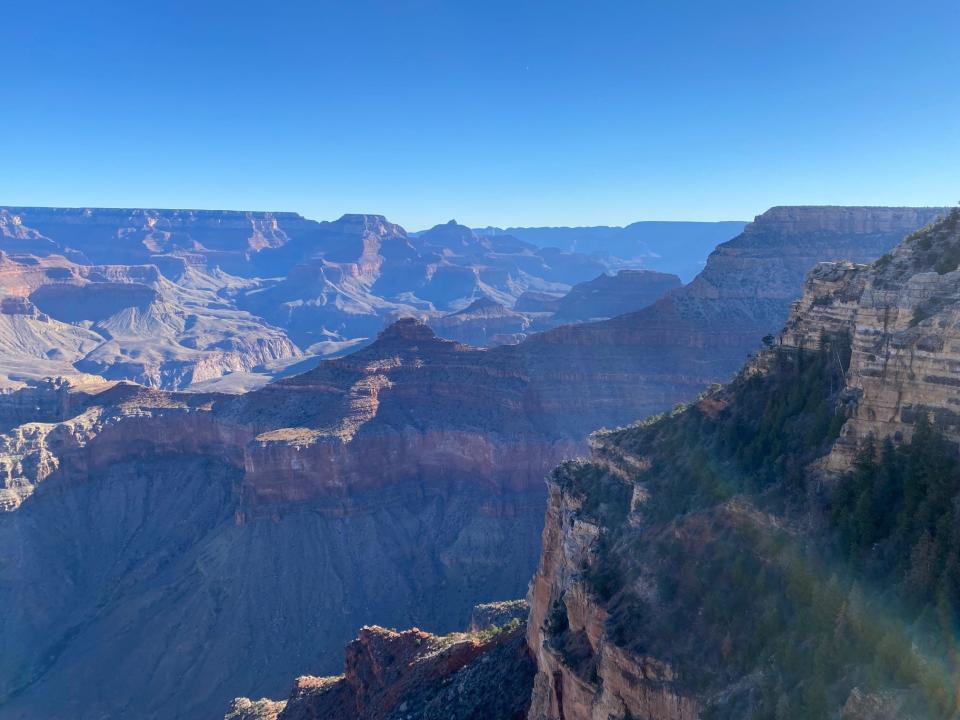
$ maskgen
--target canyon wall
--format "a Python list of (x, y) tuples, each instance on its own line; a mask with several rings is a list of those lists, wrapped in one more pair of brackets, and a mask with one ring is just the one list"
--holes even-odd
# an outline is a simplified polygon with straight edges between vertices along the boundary
[[(527, 378), (509, 366), (493, 364), (488, 353), (438, 339), (423, 325), (404, 320), (362, 351), (245, 396), (167, 393), (125, 383), (107, 383), (50, 404), (43, 421), (10, 426), (2, 436), (4, 513), (0, 518), (0, 679), (3, 717), (195, 717), (222, 712), (226, 699), (245, 694), (277, 695), (299, 672), (336, 673), (340, 649), (371, 619), (396, 627), (423, 626), (442, 633), (466, 627), (475, 603), (520, 595), (535, 566), (544, 498), (542, 478), (558, 461), (579, 451), (577, 440), (545, 429)], [(11, 406), (10, 423), (21, 419)]]
[[(76, 376), (66, 385), (31, 382), (0, 397), (5, 422), (0, 442), (0, 628), (0, 709), (11, 717), (178, 717), (215, 716), (228, 698), (244, 695), (277, 697), (296, 675), (336, 673), (340, 648), (369, 622), (443, 632), (465, 627), (474, 603), (519, 595), (536, 567), (546, 494), (542, 479), (558, 462), (584, 453), (586, 433), (602, 425), (620, 425), (689, 399), (734, 368), (796, 295), (785, 286), (773, 299), (763, 289), (764, 268), (794, 254), (806, 260), (805, 236), (754, 230), (717, 252), (731, 276), (705, 269), (703, 283), (676, 291), (641, 313), (549, 331), (515, 345), (482, 350), (440, 340), (420, 322), (398, 321), (362, 350), (243, 395), (167, 392), (100, 377)], [(585, 603), (587, 593), (563, 592), (571, 608), (564, 648), (584, 661), (576, 682), (589, 686), (594, 668), (624, 662), (614, 645), (600, 653), (590, 650), (602, 624)], [(399, 259), (410, 241), (379, 220), (348, 218), (330, 232), (362, 245), (359, 278), (391, 260), (382, 244), (395, 242)], [(51, 257), (36, 266), (45, 283), (86, 285), (95, 270), (110, 284), (126, 272)], [(893, 243), (893, 229), (860, 223), (865, 235), (829, 235), (815, 251), (817, 261), (865, 242)], [(673, 673), (650, 653), (650, 703), (701, 703), (684, 689), (662, 693)], [(165, 276), (144, 269), (136, 280), (162, 294)], [(290, 245), (271, 235), (257, 252), (281, 251)], [(549, 705), (550, 682), (540, 679), (536, 707)], [(194, 284), (216, 295), (223, 289), (194, 274)], [(23, 282), (15, 297), (30, 297), (33, 285)], [(15, 314), (28, 305), (13, 300), (3, 305)], [(43, 242), (20, 225), (21, 240)]]
[[(564, 463), (551, 476), (540, 564), (531, 583), (528, 641), (537, 666), (530, 720), (638, 718), (657, 720), (758, 717), (931, 718), (951, 715), (956, 678), (948, 669), (951, 641), (939, 642), (933, 625), (956, 621), (944, 604), (956, 593), (949, 550), (930, 569), (941, 581), (923, 580), (925, 543), (946, 547), (952, 534), (945, 520), (926, 519), (931, 507), (948, 514), (955, 493), (958, 396), (953, 353), (960, 272), (960, 210), (910, 237), (872, 264), (824, 263), (813, 269), (784, 329), (728, 385), (711, 391), (682, 411), (593, 436), (590, 459)], [(920, 499), (947, 483), (952, 500)], [(899, 522), (900, 530), (869, 535), (873, 516), (880, 527)], [(926, 451), (908, 447), (922, 423)], [(871, 435), (878, 443), (877, 457), (860, 455)], [(898, 502), (930, 507), (901, 517)], [(848, 543), (868, 532), (860, 550)], [(932, 620), (938, 602), (943, 614)]]
[(864, 263), (880, 257), (913, 231), (947, 212), (942, 208), (914, 208), (801, 207), (774, 208), (757, 217), (740, 236), (719, 246), (709, 257), (705, 268), (690, 284), (673, 291), (646, 309), (604, 321), (565, 326), (534, 335), (515, 348), (497, 348), (493, 352), (521, 355), (529, 373), (541, 385), (544, 406), (566, 408), (569, 427), (583, 435), (597, 428), (623, 425), (689, 400), (710, 384), (727, 381), (760, 345), (762, 337), (779, 331), (802, 292), (805, 273), (819, 262), (844, 259)]
[(852, 338), (852, 356), (849, 377), (849, 390), (854, 399), (852, 415), (826, 465), (837, 472), (847, 468), (868, 436), (909, 440), (914, 424), (921, 415), (930, 418), (952, 439), (960, 442), (960, 372), (957, 304), (960, 298), (960, 242), (958, 238), (960, 215), (955, 212), (930, 232), (916, 233), (870, 267), (828, 263), (818, 266), (808, 277), (803, 298), (797, 302), (780, 341), (789, 346), (818, 347), (821, 332), (845, 332)]

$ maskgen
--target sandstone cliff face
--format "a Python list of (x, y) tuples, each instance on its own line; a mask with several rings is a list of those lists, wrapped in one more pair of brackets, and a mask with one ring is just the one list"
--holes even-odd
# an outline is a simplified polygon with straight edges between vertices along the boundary
[(845, 332), (852, 338), (852, 357), (847, 385), (855, 399), (851, 416), (826, 464), (835, 471), (846, 470), (866, 437), (910, 439), (914, 423), (922, 415), (934, 420), (953, 440), (960, 440), (960, 365), (957, 360), (960, 289), (960, 214), (956, 211), (928, 232), (916, 234), (871, 266), (825, 264), (817, 267), (808, 277), (803, 298), (795, 304), (780, 342), (790, 346), (818, 347), (821, 332)]
[(602, 525), (582, 514), (582, 499), (563, 491), (556, 482), (551, 482), (542, 545), (541, 560), (530, 586), (529, 599), (531, 607), (527, 635), (528, 643), (538, 662), (529, 720), (605, 720), (609, 718), (645, 717), (660, 720), (682, 720), (699, 717), (701, 705), (697, 698), (685, 695), (672, 687), (675, 673), (669, 664), (655, 658), (639, 656), (619, 648), (610, 637), (606, 625), (610, 615), (586, 581), (583, 570), (596, 560)]

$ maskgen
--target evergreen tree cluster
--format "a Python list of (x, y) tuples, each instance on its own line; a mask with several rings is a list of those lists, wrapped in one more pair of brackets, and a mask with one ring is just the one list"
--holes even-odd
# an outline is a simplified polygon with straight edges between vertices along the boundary
[[(667, 660), (677, 670), (684, 690), (706, 698), (722, 688), (739, 687), (706, 707), (711, 718), (835, 718), (852, 689), (899, 693), (904, 717), (955, 718), (960, 600), (960, 468), (957, 449), (928, 421), (920, 419), (908, 444), (868, 442), (851, 472), (834, 486), (812, 485), (809, 466), (834, 443), (845, 420), (844, 377), (851, 356), (848, 337), (823, 337), (818, 350), (767, 349), (765, 373), (742, 373), (731, 385), (684, 410), (605, 435), (604, 444), (646, 459), (651, 465), (637, 477), (650, 493), (639, 524), (625, 522), (631, 495), (617, 478), (590, 462), (568, 467), (567, 485), (583, 492), (585, 510), (603, 523), (595, 561), (583, 570), (585, 579), (610, 611), (609, 637), (620, 646)], [(635, 590), (653, 585), (653, 596)]]

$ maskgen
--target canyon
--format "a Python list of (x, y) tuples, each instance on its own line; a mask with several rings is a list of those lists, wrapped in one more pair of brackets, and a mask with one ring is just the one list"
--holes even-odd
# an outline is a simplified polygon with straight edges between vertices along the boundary
[[(153, 387), (241, 392), (313, 366), (320, 358), (337, 356), (371, 341), (391, 320), (414, 316), (452, 330), (450, 337), (487, 345), (508, 333), (522, 339), (532, 321), (525, 315), (490, 324), (485, 318), (464, 333), (461, 313), (476, 303), (494, 303), (509, 310), (524, 291), (561, 297), (575, 285), (611, 270), (642, 267), (646, 258), (582, 253), (535, 245), (505, 234), (482, 235), (451, 221), (415, 235), (377, 215), (346, 215), (333, 222), (317, 222), (292, 213), (129, 209), (4, 207), (0, 209), (0, 247), (3, 278), (0, 330), (11, 350), (1, 359), (0, 378), (8, 386), (53, 375), (95, 374), (110, 380), (130, 380)], [(682, 243), (685, 225), (679, 224), (673, 235)]]
[[(705, 717), (840, 717), (850, 720), (951, 717), (957, 677), (949, 659), (957, 591), (949, 504), (956, 501), (957, 369), (953, 354), (960, 272), (960, 210), (941, 221), (914, 234), (871, 265), (835, 261), (814, 267), (784, 329), (727, 385), (708, 392), (682, 410), (592, 437), (590, 459), (565, 462), (552, 474), (541, 561), (530, 587), (528, 640), (539, 667), (532, 693), (531, 720), (644, 717), (659, 720)], [(946, 483), (949, 501), (936, 495), (938, 483)], [(936, 560), (920, 551), (936, 547)]]
[[(949, 439), (960, 440), (951, 410), (956, 394), (941, 390), (956, 371), (948, 353), (959, 296), (953, 290), (960, 273), (960, 211), (927, 229), (913, 234), (870, 266), (847, 261), (818, 264), (812, 269), (784, 327), (747, 364), (730, 383), (707, 392), (683, 410), (591, 436), (589, 458), (567, 461), (551, 474), (540, 561), (529, 587), (530, 611), (525, 630), (537, 673), (529, 682), (531, 720), (649, 718), (838, 716), (852, 720), (935, 717), (932, 706), (946, 689), (938, 675), (924, 676), (924, 664), (941, 662), (898, 615), (878, 614), (889, 600), (865, 601), (870, 581), (839, 579), (843, 569), (809, 551), (833, 532), (827, 507), (856, 464), (855, 457), (870, 434), (908, 443), (920, 417), (932, 417)], [(835, 668), (808, 650), (824, 648), (844, 659)], [(303, 677), (294, 684), (290, 702), (304, 696), (301, 686), (320, 681)], [(352, 716), (365, 719), (385, 716), (361, 707)], [(504, 660), (500, 677), (514, 677), (513, 665)], [(365, 629), (350, 647), (369, 642)], [(234, 704), (254, 708), (257, 701), (238, 699)], [(478, 658), (457, 670), (485, 666)], [(299, 716), (296, 704), (282, 718)]]
[[(690, 400), (710, 384), (728, 379), (765, 335), (779, 331), (802, 290), (805, 270), (823, 260), (873, 261), (944, 210), (872, 208), (774, 208), (713, 252), (699, 277), (633, 313), (549, 329), (484, 349), (440, 338), (418, 312), (390, 323), (394, 306), (369, 312), (345, 297), (349, 288), (383, 288), (403, 271), (422, 279), (408, 248), (492, 246), (513, 263), (546, 261), (521, 242), (478, 235), (453, 223), (413, 238), (377, 216), (350, 216), (314, 229), (326, 249), (321, 259), (292, 238), (302, 223), (296, 216), (155, 216), (146, 211), (122, 266), (106, 264), (109, 245), (95, 242), (81, 213), (8, 219), (3, 307), (39, 339), (24, 345), (20, 356), (32, 358), (46, 337), (64, 338), (62, 379), (17, 376), (0, 401), (0, 717), (217, 717), (232, 697), (282, 697), (295, 676), (326, 677), (341, 670), (340, 653), (363, 626), (418, 627), (430, 632), (369, 630), (355, 649), (422, 644), (429, 678), (433, 649), (453, 647), (450, 673), (471, 672), (474, 652), (521, 655), (523, 630), (487, 638), (430, 639), (466, 630), (474, 604), (520, 597), (535, 576), (526, 638), (538, 669), (531, 709), (549, 716), (557, 672), (573, 708), (592, 704), (590, 674), (621, 662), (623, 686), (632, 671), (614, 647), (594, 666), (591, 639), (603, 638), (603, 613), (588, 593), (571, 590), (604, 525), (586, 520), (579, 500), (560, 480), (542, 481), (556, 465), (589, 452), (605, 457), (607, 441), (586, 439), (598, 427), (623, 425)], [(79, 363), (101, 343), (108, 325), (123, 339), (115, 316), (102, 317), (115, 301), (126, 303), (129, 328), (169, 321), (173, 339), (208, 333), (220, 352), (262, 337), (287, 338), (291, 345), (229, 374), (166, 381), (163, 361), (136, 356), (118, 339), (117, 362)], [(505, 291), (479, 298), (464, 292), (495, 277), (440, 260), (421, 290), (432, 304), (468, 299), (461, 309), (501, 318)], [(543, 621), (561, 592), (566, 599), (569, 650), (584, 661), (576, 682), (562, 660), (551, 659)], [(659, 685), (643, 690), (650, 702), (692, 713), (704, 700), (670, 691), (670, 670), (652, 657), (642, 671)], [(330, 305), (375, 335), (371, 343), (320, 362), (305, 343), (347, 342)], [(352, 681), (303, 683), (296, 692), (315, 701), (358, 702), (360, 670)], [(187, 276), (193, 297), (221, 297), (224, 322), (207, 319), (198, 306), (184, 315)], [(277, 379), (239, 394), (219, 391), (230, 378), (260, 374)], [(626, 477), (644, 460), (611, 451), (601, 466)], [(171, 282), (158, 255), (171, 252), (186, 263), (188, 249), (200, 257)], [(284, 262), (300, 269), (261, 286), (249, 284)], [(559, 261), (544, 281), (575, 287), (574, 275)], [(297, 304), (296, 294), (324, 286), (329, 302)], [(511, 285), (511, 303), (544, 284)], [(258, 327), (226, 338), (224, 329), (243, 321)], [(29, 263), (17, 243), (33, 244)], [(589, 264), (588, 282), (604, 270)]]

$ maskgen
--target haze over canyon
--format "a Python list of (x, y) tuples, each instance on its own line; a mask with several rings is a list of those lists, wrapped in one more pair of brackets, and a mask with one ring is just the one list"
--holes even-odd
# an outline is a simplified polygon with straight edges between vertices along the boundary
[[(0, 319), (2, 327), (0, 422), (0, 718), (221, 717), (235, 696), (282, 698), (234, 702), (233, 717), (399, 717), (415, 704), (421, 717), (468, 716), (489, 705), (504, 673), (517, 681), (500, 695), (499, 716), (549, 717), (654, 717), (690, 717), (708, 704), (707, 696), (672, 685), (670, 672), (657, 665), (657, 689), (618, 690), (632, 662), (602, 626), (610, 610), (577, 580), (596, 558), (603, 525), (577, 510), (590, 489), (570, 491), (552, 468), (581, 455), (607, 453), (609, 431), (587, 441), (599, 428), (623, 426), (694, 399), (712, 384), (727, 381), (789, 321), (782, 346), (815, 347), (820, 329), (837, 334), (866, 303), (860, 266), (885, 255), (909, 234), (951, 212), (945, 208), (777, 207), (743, 224), (679, 224), (649, 229), (556, 229), (475, 231), (451, 222), (414, 235), (374, 214), (318, 223), (284, 213), (16, 208), (0, 209)], [(871, 399), (851, 414), (828, 464), (840, 473), (869, 429), (903, 435), (915, 410), (881, 426)], [(474, 605), (523, 598), (532, 577), (530, 609), (476, 615)], [(629, 486), (644, 459), (593, 460)], [(689, 258), (710, 236), (718, 243), (690, 283)], [(928, 319), (948, 306), (947, 289), (902, 301), (928, 303)], [(826, 304), (809, 287), (823, 277), (839, 300)], [(863, 397), (889, 397), (864, 378)], [(818, 271), (803, 281), (817, 262), (853, 262)], [(563, 611), (568, 632), (546, 622)], [(318, 679), (339, 672), (349, 642), (345, 678)], [(926, 375), (949, 377), (940, 366)]]

